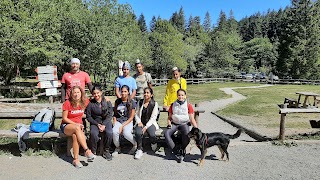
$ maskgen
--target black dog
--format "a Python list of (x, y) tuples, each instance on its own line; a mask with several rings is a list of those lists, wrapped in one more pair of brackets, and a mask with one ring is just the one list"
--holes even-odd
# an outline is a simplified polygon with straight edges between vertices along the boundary
[(196, 144), (200, 150), (201, 152), (201, 157), (198, 166), (202, 166), (205, 157), (207, 152), (207, 148), (217, 145), (221, 153), (221, 160), (223, 160), (226, 153), (227, 159), (225, 160), (229, 160), (229, 154), (227, 151), (228, 146), (230, 141), (230, 139), (234, 139), (239, 137), (242, 131), (240, 128), (234, 135), (226, 134), (218, 132), (214, 133), (202, 133), (200, 129), (193, 127), (191, 131), (188, 134), (189, 138), (191, 138), (195, 140)]

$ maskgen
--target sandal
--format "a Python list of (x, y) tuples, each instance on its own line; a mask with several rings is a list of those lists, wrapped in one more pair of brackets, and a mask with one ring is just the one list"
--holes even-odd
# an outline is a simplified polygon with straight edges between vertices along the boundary
[(80, 163), (79, 159), (74, 159), (72, 164), (74, 164), (72, 165), (79, 169), (80, 168), (84, 167), (83, 166), (81, 162)]
[(87, 157), (87, 161), (89, 162), (93, 162), (96, 157), (97, 156), (93, 154), (90, 149), (86, 149), (85, 152), (85, 156)]

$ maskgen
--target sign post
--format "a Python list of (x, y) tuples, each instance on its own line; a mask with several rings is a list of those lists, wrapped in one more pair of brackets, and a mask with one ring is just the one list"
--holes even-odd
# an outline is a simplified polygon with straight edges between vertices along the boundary
[(52, 66), (46, 65), (48, 66), (40, 66), (35, 69), (38, 75), (37, 74), (36, 79), (39, 81), (36, 87), (46, 89), (46, 96), (49, 96), (49, 102), (52, 103), (53, 103), (53, 96), (57, 95), (57, 87), (60, 87), (61, 85), (58, 80), (57, 73), (57, 66)]

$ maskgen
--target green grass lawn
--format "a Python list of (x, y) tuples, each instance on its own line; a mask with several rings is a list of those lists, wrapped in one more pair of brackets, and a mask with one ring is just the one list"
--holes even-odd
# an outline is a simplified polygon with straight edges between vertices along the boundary
[[(278, 131), (280, 120), (279, 109), (278, 104), (282, 104), (284, 102), (284, 98), (287, 97), (298, 99), (298, 95), (295, 93), (301, 91), (319, 93), (320, 95), (320, 90), (319, 86), (309, 85), (276, 85), (271, 87), (251, 89), (235, 89), (235, 91), (247, 97), (247, 99), (231, 105), (217, 113), (221, 115), (233, 118), (239, 120), (243, 123), (246, 123), (255, 126), (265, 128), (273, 130), (275, 136)], [(297, 132), (302, 129), (306, 129), (311, 127), (309, 121), (309, 120), (316, 119), (314, 120), (320, 119), (318, 114), (310, 113), (311, 114), (301, 113), (294, 114), (287, 114), (286, 119), (285, 127), (289, 130), (291, 129), (292, 133)]]

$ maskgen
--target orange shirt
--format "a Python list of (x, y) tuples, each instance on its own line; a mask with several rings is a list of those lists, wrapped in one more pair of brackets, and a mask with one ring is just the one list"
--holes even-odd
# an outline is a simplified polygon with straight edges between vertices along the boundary
[[(79, 106), (75, 108), (72, 106), (69, 100), (68, 100), (64, 102), (62, 108), (63, 111), (68, 111), (68, 113), (67, 117), (72, 121), (76, 123), (78, 123), (83, 124), (82, 117), (84, 113), (84, 109), (83, 109)], [(88, 99), (86, 102), (86, 106), (88, 105), (89, 101)], [(62, 125), (64, 123), (66, 123), (62, 121)]]
[(89, 75), (85, 72), (84, 71), (80, 71), (80, 72), (74, 74), (69, 72), (65, 73), (62, 77), (61, 82), (62, 83), (67, 85), (66, 94), (66, 99), (68, 99), (70, 95), (70, 91), (73, 86), (80, 86), (84, 91), (86, 84), (91, 82)]

